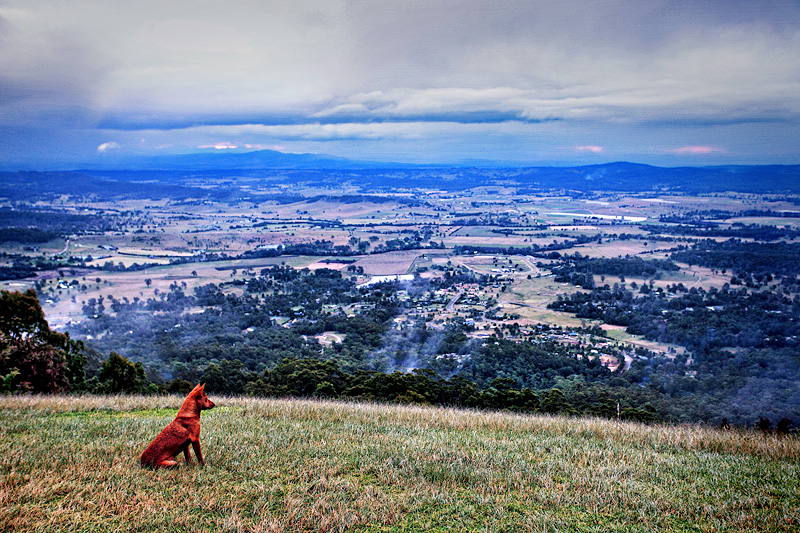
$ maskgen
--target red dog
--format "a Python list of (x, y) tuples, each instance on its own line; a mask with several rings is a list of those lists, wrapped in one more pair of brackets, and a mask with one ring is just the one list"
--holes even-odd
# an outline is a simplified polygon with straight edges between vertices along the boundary
[(158, 435), (141, 455), (141, 465), (155, 468), (176, 466), (176, 456), (183, 452), (187, 463), (190, 462), (189, 446), (190, 442), (200, 464), (205, 465), (201, 451), (199, 439), (201, 411), (215, 407), (214, 403), (205, 395), (204, 384), (197, 386), (190, 392), (174, 420)]

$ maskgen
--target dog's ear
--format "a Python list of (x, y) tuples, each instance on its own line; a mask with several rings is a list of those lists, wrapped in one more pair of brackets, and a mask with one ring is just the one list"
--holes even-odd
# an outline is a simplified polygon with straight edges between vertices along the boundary
[(197, 385), (199, 386), (199, 390), (202, 391), (204, 390), (205, 384), (204, 382), (202, 385)]

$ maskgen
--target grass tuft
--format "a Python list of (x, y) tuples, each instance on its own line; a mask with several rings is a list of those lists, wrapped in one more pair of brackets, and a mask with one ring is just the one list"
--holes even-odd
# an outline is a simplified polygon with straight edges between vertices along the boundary
[(168, 470), (141, 469), (138, 456), (152, 438), (173, 418), (183, 399), (175, 396), (1, 396), (0, 401), (0, 531), (421, 531), (796, 531), (800, 525), (800, 444), (797, 439), (764, 438), (754, 432), (722, 431), (696, 426), (647, 426), (594, 419), (520, 415), (437, 408), (295, 400), (215, 398), (218, 408), (203, 413), (201, 441), (208, 466), (184, 465)]

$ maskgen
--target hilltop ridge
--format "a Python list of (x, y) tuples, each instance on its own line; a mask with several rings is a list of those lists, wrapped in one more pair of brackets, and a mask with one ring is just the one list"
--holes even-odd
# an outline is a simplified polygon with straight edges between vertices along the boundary
[[(172, 416), (183, 398), (176, 396), (124, 397), (0, 396), (0, 464), (5, 472), (6, 496), (0, 504), (0, 530), (70, 529), (77, 523), (91, 531), (175, 530), (282, 531), (631, 531), (794, 531), (800, 521), (800, 498), (795, 486), (799, 471), (797, 439), (765, 438), (752, 431), (723, 431), (695, 426), (662, 427), (590, 419), (361, 403), (212, 397), (218, 407), (203, 414), (203, 449), (207, 467), (183, 466), (158, 472), (140, 469), (137, 455)], [(170, 496), (176, 481), (204, 489), (180, 499)], [(19, 438), (26, 438), (26, 453), (20, 453)]]
[[(228, 188), (239, 188), (234, 181), (268, 179), (270, 184), (312, 184), (333, 185), (348, 182), (356, 186), (376, 189), (397, 188), (438, 188), (446, 190), (463, 190), (474, 187), (508, 185), (540, 190), (676, 193), (692, 194), (722, 192), (793, 194), (800, 193), (800, 165), (727, 166), (711, 167), (661, 167), (625, 162), (566, 167), (495, 167), (390, 165), (366, 163), (313, 156), (306, 154), (298, 155), (264, 151), (242, 154), (210, 154), (171, 156), (128, 162), (129, 166), (87, 167), (82, 170), (0, 172), (0, 196), (33, 192), (41, 188), (53, 192), (80, 185), (85, 188), (98, 187), (113, 194), (124, 194), (124, 182), (137, 182), (136, 191), (141, 195), (173, 195), (176, 191), (164, 191), (164, 184), (184, 186), (201, 178), (229, 181)], [(182, 191), (189, 195), (197, 195), (198, 190)]]

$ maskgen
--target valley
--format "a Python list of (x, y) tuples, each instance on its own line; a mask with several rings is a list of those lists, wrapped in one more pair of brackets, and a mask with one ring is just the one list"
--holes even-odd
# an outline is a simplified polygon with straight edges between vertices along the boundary
[[(722, 353), (796, 346), (793, 334), (766, 342), (767, 333), (757, 332), (746, 342), (730, 332), (728, 340), (700, 341), (698, 332), (675, 332), (676, 313), (692, 313), (693, 306), (682, 303), (690, 295), (712, 310), (718, 293), (738, 292), (735, 300), (763, 293), (780, 294), (784, 302), (771, 304), (769, 319), (791, 334), (798, 314), (797, 269), (767, 272), (688, 259), (693, 249), (712, 246), (786, 246), (778, 252), (789, 263), (797, 259), (800, 213), (797, 196), (773, 193), (642, 191), (618, 192), (534, 189), (508, 179), (488, 180), (488, 184), (421, 188), (408, 186), (382, 187), (356, 179), (332, 185), (330, 176), (322, 173), (304, 181), (207, 179), (189, 178), (132, 194), (100, 194), (94, 189), (55, 196), (46, 190), (26, 201), (8, 198), (1, 209), (6, 233), (2, 246), (7, 290), (36, 289), (50, 326), (84, 341), (101, 354), (113, 351), (146, 364), (151, 380), (196, 379), (211, 365), (237, 358), (248, 372), (268, 371), (279, 359), (237, 356), (238, 348), (255, 330), (281, 328), (301, 337), (296, 349), (285, 356), (332, 358), (348, 369), (390, 372), (428, 368), (445, 378), (466, 374), (487, 387), (493, 378), (509, 378), (516, 387), (546, 386), (577, 390), (576, 376), (535, 378), (527, 370), (494, 365), (496, 370), (476, 372), (474, 356), (486, 342), (554, 344), (577, 360), (598, 361), (609, 373), (605, 380), (634, 378), (639, 385), (666, 380), (657, 397), (664, 419), (680, 419), (677, 407), (662, 395), (689, 387), (704, 373), (698, 350), (717, 361)], [(207, 342), (221, 343), (200, 330), (190, 333), (184, 317), (220, 312), (225, 297), (257, 309), (265, 318), (228, 335), (217, 355), (179, 356), (156, 339), (168, 330), (176, 343), (203, 351)], [(313, 273), (332, 272), (349, 296), (344, 301), (312, 284), (282, 308), (268, 308), (282, 290), (283, 269)], [(357, 337), (335, 322), (357, 318), (376, 305), (363, 295), (372, 290), (380, 295), (373, 302), (392, 301), (378, 340), (348, 347)], [(627, 313), (660, 304), (655, 330), (633, 325)], [(791, 393), (774, 408), (758, 403), (775, 417), (798, 409)], [(53, 237), (34, 244), (12, 235), (33, 227)], [(689, 419), (713, 419), (731, 406), (686, 414)], [(147, 333), (154, 323), (174, 322), (171, 327)], [(208, 303), (200, 295), (211, 288), (217, 295)], [(604, 298), (619, 299), (611, 313)], [(755, 416), (743, 410), (736, 421)]]

